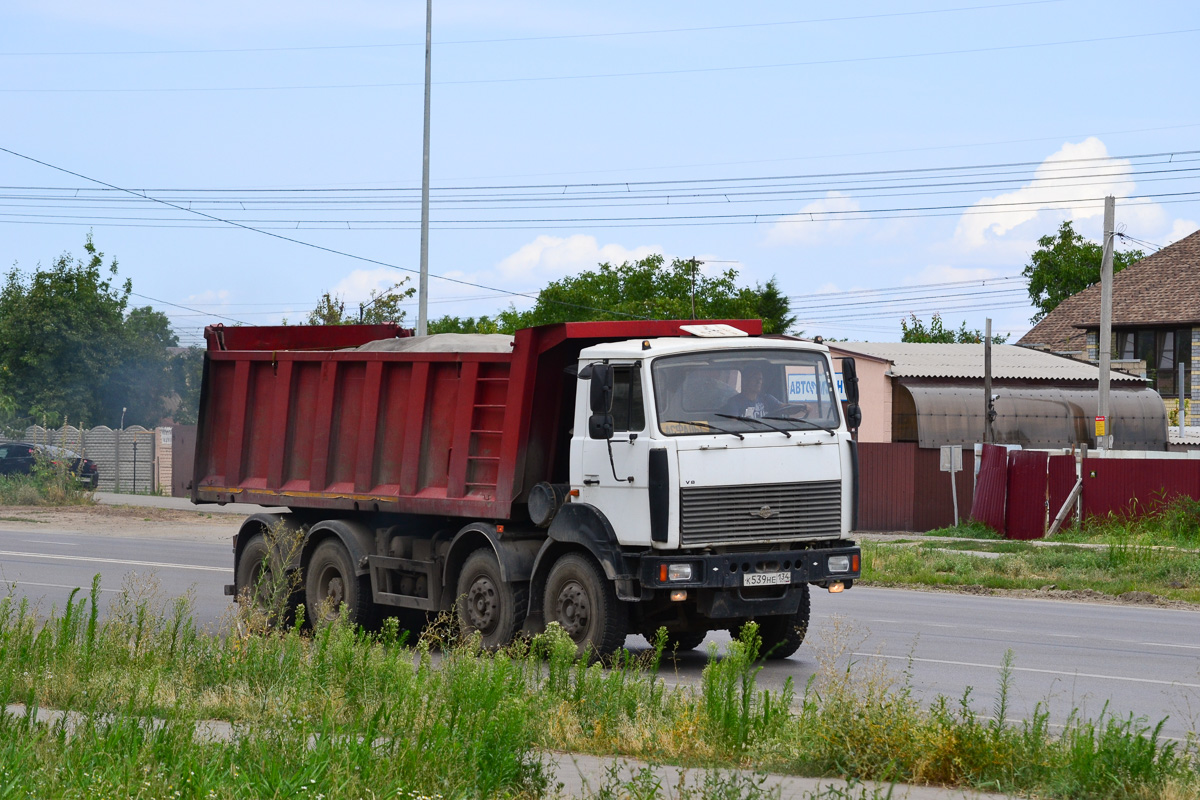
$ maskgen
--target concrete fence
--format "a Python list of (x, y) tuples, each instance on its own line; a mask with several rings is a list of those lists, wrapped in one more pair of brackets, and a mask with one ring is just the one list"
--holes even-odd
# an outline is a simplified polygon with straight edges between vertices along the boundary
[(103, 491), (116, 491), (128, 493), (157, 493), (160, 487), (171, 487), (172, 458), (171, 451), (172, 437), (170, 428), (146, 429), (140, 426), (116, 430), (104, 426), (83, 430), (71, 426), (55, 429), (47, 429), (40, 426), (30, 426), (24, 430), (23, 440), (31, 443), (55, 445), (74, 451), (96, 463), (99, 473), (99, 489)]

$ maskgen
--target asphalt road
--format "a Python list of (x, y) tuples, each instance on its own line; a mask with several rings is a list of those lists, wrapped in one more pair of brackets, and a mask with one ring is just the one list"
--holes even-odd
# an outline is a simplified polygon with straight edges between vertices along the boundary
[[(840, 666), (852, 659), (862, 667), (887, 667), (897, 679), (907, 679), (915, 696), (928, 702), (943, 694), (955, 702), (972, 686), (970, 706), (985, 716), (994, 713), (1003, 659), (1010, 650), (1013, 658), (1007, 717), (1027, 718), (1039, 703), (1050, 710), (1052, 724), (1062, 724), (1073, 709), (1092, 719), (1105, 710), (1122, 717), (1132, 713), (1154, 722), (1167, 718), (1162, 735), (1181, 739), (1200, 728), (1200, 612), (1145, 607), (859, 587), (835, 596), (819, 591), (813, 596), (813, 618), (808, 641), (792, 659), (765, 665), (759, 684), (777, 689), (791, 676), (799, 692), (820, 666), (823, 653), (841, 651)], [(100, 572), (106, 608), (126, 584), (143, 588), (156, 583), (164, 599), (192, 593), (197, 622), (218, 628), (230, 605), (221, 588), (233, 580), (229, 543), (99, 536), (57, 530), (17, 531), (0, 527), (0, 580), (37, 603), (43, 612), (62, 607), (73, 587), (89, 588), (93, 575)], [(702, 651), (683, 654), (663, 672), (669, 682), (697, 681), (707, 657)], [(640, 636), (631, 636), (626, 645), (633, 650), (647, 649)], [(720, 647), (729, 636), (715, 631), (708, 639)]]

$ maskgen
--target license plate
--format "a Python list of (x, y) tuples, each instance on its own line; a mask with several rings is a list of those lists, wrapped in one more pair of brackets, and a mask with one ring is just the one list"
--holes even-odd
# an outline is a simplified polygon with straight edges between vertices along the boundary
[(788, 570), (782, 572), (760, 573), (749, 573), (743, 575), (743, 586), (760, 586), (789, 585), (791, 582), (791, 574)]

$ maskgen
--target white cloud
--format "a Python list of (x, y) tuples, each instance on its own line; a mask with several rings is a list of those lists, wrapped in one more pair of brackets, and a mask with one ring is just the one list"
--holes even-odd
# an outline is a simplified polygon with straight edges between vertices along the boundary
[(1176, 219), (1173, 223), (1171, 228), (1162, 243), (1165, 246), (1176, 242), (1200, 229), (1200, 224), (1192, 220)]
[(1131, 163), (1124, 159), (1096, 160), (1109, 158), (1107, 148), (1098, 138), (1091, 137), (1077, 144), (1067, 143), (1043, 162), (1035, 172), (1033, 180), (1014, 191), (982, 199), (961, 216), (955, 234), (955, 243), (966, 250), (994, 245), (1021, 226), (1045, 215), (1039, 236), (1050, 231), (1056, 219), (1086, 220), (1103, 216), (1103, 202), (1097, 199), (1110, 194), (1120, 198), (1118, 220), (1129, 226), (1142, 228), (1160, 226), (1165, 222), (1161, 207), (1143, 198), (1129, 198), (1133, 191)]
[(501, 261), (497, 266), (498, 272), (507, 279), (521, 282), (525, 285), (533, 285), (588, 269), (593, 269), (600, 263), (607, 262), (615, 265), (628, 261), (636, 261), (656, 253), (662, 253), (662, 247), (657, 245), (638, 246), (631, 249), (615, 243), (600, 245), (594, 236), (577, 234), (565, 238), (541, 235)]
[(221, 289), (223, 290), (208, 290), (201, 293), (189, 295), (185, 299), (184, 303), (195, 305), (224, 305), (228, 304), (231, 294), (229, 290)]
[(981, 280), (997, 277), (996, 271), (985, 267), (957, 267), (946, 265), (929, 265), (914, 275), (907, 277), (902, 283), (910, 285), (916, 285), (932, 283), (946, 283), (962, 281)]
[(778, 245), (802, 243), (812, 243), (853, 233), (864, 225), (862, 221), (843, 218), (849, 214), (860, 210), (861, 206), (857, 201), (841, 192), (831, 191), (824, 198), (816, 200), (804, 206), (798, 213), (782, 218), (767, 231), (766, 243)]
[[(393, 269), (383, 267), (369, 270), (359, 269), (352, 272), (329, 290), (333, 296), (342, 298), (349, 306), (369, 299), (371, 291), (382, 291), (404, 280), (405, 275)], [(415, 280), (407, 284), (411, 286), (416, 284)]]

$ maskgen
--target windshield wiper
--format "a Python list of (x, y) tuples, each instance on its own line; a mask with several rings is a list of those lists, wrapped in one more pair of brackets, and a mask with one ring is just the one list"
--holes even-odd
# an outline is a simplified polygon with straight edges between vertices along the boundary
[(769, 416), (761, 419), (770, 419), (782, 421), (788, 421), (794, 423), (802, 423), (810, 425), (814, 429), (826, 431), (832, 436), (836, 436), (834, 428), (823, 426), (806, 419), (799, 418), (783, 417)]
[(732, 415), (719, 413), (715, 416), (732, 419), (744, 422), (756, 422), (770, 429), (784, 434), (786, 438), (790, 438), (790, 433), (786, 430), (770, 424), (761, 418), (737, 415)]
[(733, 435), (744, 441), (744, 436), (738, 432), (718, 427), (702, 420), (689, 421), (679, 420), (664, 420), (663, 422), (668, 423), (699, 426), (714, 430), (723, 433)]

